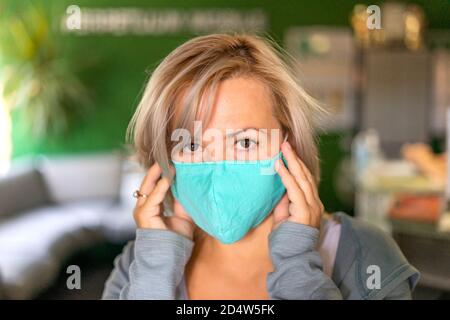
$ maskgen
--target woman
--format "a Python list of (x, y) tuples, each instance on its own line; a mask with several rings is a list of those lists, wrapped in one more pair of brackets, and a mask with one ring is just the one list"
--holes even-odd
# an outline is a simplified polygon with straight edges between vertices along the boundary
[(149, 171), (135, 194), (137, 201), (134, 216), (137, 225), (136, 238), (127, 245), (115, 261), (115, 268), (106, 283), (103, 299), (409, 299), (418, 279), (418, 272), (406, 260), (393, 240), (374, 228), (341, 213), (325, 214), (318, 193), (319, 165), (312, 127), (313, 117), (321, 111), (314, 100), (302, 89), (280, 50), (259, 36), (217, 34), (193, 38), (170, 53), (154, 71), (131, 123), (138, 160)]

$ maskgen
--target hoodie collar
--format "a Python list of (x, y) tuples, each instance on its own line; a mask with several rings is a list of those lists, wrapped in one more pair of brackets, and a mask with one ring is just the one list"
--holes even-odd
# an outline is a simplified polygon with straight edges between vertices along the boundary
[(360, 252), (359, 243), (355, 237), (353, 230), (352, 231), (351, 219), (348, 215), (342, 212), (337, 212), (333, 214), (333, 218), (337, 220), (341, 223), (341, 232), (338, 245), (335, 262), (332, 275), (332, 279), (335, 284), (339, 287), (341, 286), (343, 280), (351, 268), (358, 256), (360, 256)]

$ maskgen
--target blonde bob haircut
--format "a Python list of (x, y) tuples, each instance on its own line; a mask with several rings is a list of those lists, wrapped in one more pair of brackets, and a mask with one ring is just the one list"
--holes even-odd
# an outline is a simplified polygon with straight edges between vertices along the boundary
[[(166, 175), (171, 176), (168, 169), (172, 146), (171, 133), (174, 128), (191, 128), (195, 120), (207, 121), (210, 115), (212, 97), (220, 82), (226, 79), (241, 76), (258, 78), (270, 88), (272, 98), (274, 115), (281, 125), (283, 133), (288, 134), (290, 143), (315, 178), (317, 183), (320, 179), (318, 155), (313, 129), (314, 117), (323, 110), (312, 97), (308, 95), (302, 87), (293, 70), (292, 58), (273, 41), (261, 36), (245, 34), (212, 34), (194, 38), (184, 43), (171, 52), (157, 67), (152, 73), (144, 91), (142, 98), (132, 118), (127, 130), (128, 142), (134, 140), (135, 158), (146, 170), (157, 161)], [(200, 113), (200, 105), (204, 108), (202, 100), (208, 101), (206, 112)], [(176, 108), (181, 108), (180, 116), (174, 117)], [(184, 104), (177, 103), (183, 94)]]

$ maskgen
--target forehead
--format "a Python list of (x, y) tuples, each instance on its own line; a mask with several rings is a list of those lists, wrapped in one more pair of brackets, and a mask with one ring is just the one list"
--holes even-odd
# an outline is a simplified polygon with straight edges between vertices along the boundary
[[(224, 80), (219, 83), (216, 90), (213, 95), (209, 106), (206, 99), (201, 102), (194, 118), (188, 120), (187, 128), (191, 130), (194, 120), (201, 120), (203, 129), (218, 129), (224, 132), (228, 129), (235, 130), (233, 129), (257, 128), (266, 129), (281, 128), (273, 112), (273, 101), (271, 92), (267, 85), (259, 79), (241, 76)], [(183, 117), (182, 106), (188, 90), (185, 90), (176, 103), (176, 109), (174, 115), (172, 128), (179, 128)], [(209, 121), (205, 121), (206, 115), (210, 107)], [(189, 108), (195, 108), (194, 105)]]
[(250, 127), (257, 128), (278, 128), (278, 122), (273, 114), (273, 102), (270, 90), (263, 82), (257, 79), (251, 78), (238, 77), (225, 80), (221, 82), (217, 90), (212, 107), (212, 112), (210, 120), (205, 128), (213, 128), (222, 130), (246, 128)]

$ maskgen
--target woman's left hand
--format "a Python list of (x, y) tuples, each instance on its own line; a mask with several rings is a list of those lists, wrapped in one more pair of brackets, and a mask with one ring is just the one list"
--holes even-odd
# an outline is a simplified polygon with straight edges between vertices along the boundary
[(314, 227), (319, 229), (322, 215), (324, 211), (324, 207), (318, 195), (317, 187), (311, 173), (305, 165), (296, 154), (288, 142), (282, 143), (282, 153), (287, 162), (288, 169), (280, 158), (276, 164), (276, 169), (283, 183), (286, 188), (287, 192), (274, 209), (273, 215), (274, 221), (273, 229), (286, 220)]

